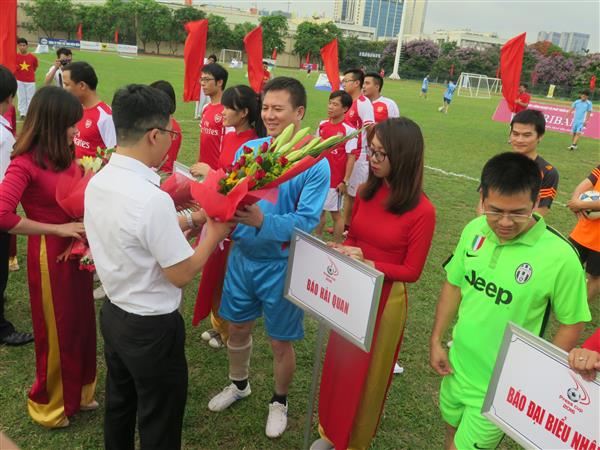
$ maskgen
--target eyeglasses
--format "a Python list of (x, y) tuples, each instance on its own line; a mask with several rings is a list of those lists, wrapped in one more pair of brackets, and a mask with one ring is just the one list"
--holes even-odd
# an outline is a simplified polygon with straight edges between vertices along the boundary
[(349, 83), (352, 82), (357, 81), (359, 80), (351, 79), (342, 79), (341, 82), (341, 84)]
[(180, 133), (176, 131), (172, 130), (170, 130), (158, 127), (153, 127), (146, 129), (146, 132), (151, 131), (155, 129), (161, 131), (161, 132), (165, 132), (170, 134), (171, 140), (176, 140)]
[(382, 151), (377, 151), (370, 148), (369, 147), (368, 152), (369, 158), (373, 158), (376, 162), (380, 163), (384, 161), (388, 154)]
[(511, 221), (515, 223), (520, 223), (520, 224), (528, 222), (532, 218), (532, 213), (528, 214), (520, 214), (508, 213), (496, 211), (488, 211), (484, 210), (483, 213), (489, 220), (493, 221), (497, 221), (504, 217)]
[(200, 80), (201, 83), (207, 83), (211, 81), (215, 80), (215, 78), (209, 77), (201, 77)]

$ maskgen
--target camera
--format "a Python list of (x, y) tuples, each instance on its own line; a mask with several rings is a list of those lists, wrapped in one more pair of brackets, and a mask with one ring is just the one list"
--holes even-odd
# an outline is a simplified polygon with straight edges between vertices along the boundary
[(70, 62), (69, 60), (65, 60), (61, 59), (60, 62), (62, 66), (65, 66), (69, 64)]

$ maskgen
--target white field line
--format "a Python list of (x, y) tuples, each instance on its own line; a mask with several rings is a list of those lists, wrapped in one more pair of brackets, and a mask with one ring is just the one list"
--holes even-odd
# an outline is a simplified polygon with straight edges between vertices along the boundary
[[(458, 173), (447, 171), (443, 169), (425, 165), (424, 167), (427, 169), (440, 174), (444, 176), (459, 178), (465, 179), (479, 183), (480, 181), (479, 179), (465, 174)], [(566, 204), (563, 203), (556, 200), (552, 203), (561, 206), (566, 207)]]

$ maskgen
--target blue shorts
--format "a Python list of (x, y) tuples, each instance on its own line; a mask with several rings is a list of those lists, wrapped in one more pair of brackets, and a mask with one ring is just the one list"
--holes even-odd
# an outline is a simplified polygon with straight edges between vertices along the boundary
[(574, 134), (581, 133), (583, 130), (584, 125), (583, 122), (573, 122), (572, 129), (572, 133)]
[(421, 90), (423, 93), (427, 93), (428, 89), (426, 88), (421, 88)]
[(443, 101), (448, 104), (450, 104), (452, 100), (452, 99), (445, 97), (443, 97)]
[(298, 340), (304, 338), (303, 321), (304, 314), (302, 310), (283, 297), (283, 293), (288, 263), (287, 259), (253, 260), (245, 256), (234, 243), (229, 254), (219, 314), (225, 319), (235, 323), (239, 323), (254, 320), (264, 315), (266, 332), (271, 338), (284, 341)]

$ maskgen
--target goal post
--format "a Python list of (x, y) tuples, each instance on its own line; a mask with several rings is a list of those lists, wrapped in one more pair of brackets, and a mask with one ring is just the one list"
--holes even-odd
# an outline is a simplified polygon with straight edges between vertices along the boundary
[(457, 96), (464, 96), (474, 98), (478, 98), (491, 99), (490, 78), (486, 75), (462, 72), (457, 83)]
[(242, 56), (242, 52), (239, 50), (226, 49), (222, 49), (220, 53), (219, 60), (222, 64), (227, 64), (231, 67), (242, 67), (243, 63)]

